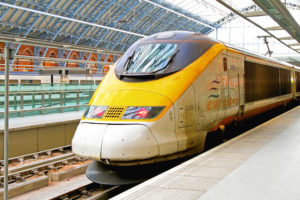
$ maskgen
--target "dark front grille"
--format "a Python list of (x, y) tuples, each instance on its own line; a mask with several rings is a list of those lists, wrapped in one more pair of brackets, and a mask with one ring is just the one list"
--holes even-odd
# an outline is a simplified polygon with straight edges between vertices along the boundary
[(127, 107), (109, 107), (105, 114), (105, 115), (103, 119), (117, 119), (121, 118), (122, 115), (126, 108)]

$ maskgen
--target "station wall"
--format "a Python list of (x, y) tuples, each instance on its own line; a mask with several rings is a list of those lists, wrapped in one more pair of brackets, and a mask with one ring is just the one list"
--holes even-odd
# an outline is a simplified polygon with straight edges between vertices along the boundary
[[(60, 53), (58, 49), (50, 48), (46, 51), (46, 48), (36, 48), (36, 50), (33, 46), (25, 45), (21, 45), (16, 55), (33, 56), (53, 58), (62, 58), (67, 59), (73, 60), (71, 59), (78, 60), (87, 60), (89, 57), (89, 61), (100, 61), (113, 62), (113, 55), (104, 55), (100, 58), (98, 58), (96, 53), (93, 53), (89, 56), (89, 53), (83, 53), (82, 57), (78, 51), (71, 51), (69, 58), (67, 52)], [(50, 61), (46, 60), (39, 62), (37, 60), (29, 59), (25, 59), (15, 58), (13, 65), (13, 71), (20, 72), (33, 72), (34, 68), (41, 67), (49, 68), (55, 67), (59, 67), (59, 63), (55, 61)], [(99, 73), (103, 74), (103, 75), (107, 73), (109, 69), (108, 65), (103, 66), (102, 71), (97, 70), (97, 64), (92, 64), (89, 66), (92, 70), (93, 74)], [(80, 63), (70, 61), (67, 62), (65, 67), (80, 67)], [(0, 57), (0, 71), (4, 71), (4, 66), (5, 62), (3, 57)], [(5, 43), (0, 41), (0, 54), (4, 54)], [(87, 65), (83, 66), (87, 68)]]

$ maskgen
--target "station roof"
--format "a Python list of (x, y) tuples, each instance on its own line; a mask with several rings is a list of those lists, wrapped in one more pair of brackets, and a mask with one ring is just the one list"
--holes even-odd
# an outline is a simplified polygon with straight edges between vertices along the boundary
[(217, 0), (213, 1), (203, 0), (47, 0), (43, 1), (37, 0), (4, 0), (0, 2), (0, 41), (4, 36), (8, 37), (17, 42), (23, 40), (40, 40), (53, 43), (63, 43), (65, 46), (70, 45), (75, 45), (79, 47), (87, 47), (104, 50), (117, 51), (124, 51), (133, 43), (140, 38), (158, 32), (170, 30), (183, 30), (197, 32), (208, 35), (228, 22), (241, 17), (264, 30), (265, 36), (274, 38), (279, 41), (284, 45), (296, 52), (300, 52), (299, 22), (300, 18), (299, 10), (300, 6), (299, 0), (286, 0), (282, 2), (279, 0), (268, 1), (258, 0)]
[(77, 45), (96, 47), (102, 49), (124, 51), (134, 42), (141, 37), (155, 33), (168, 30), (184, 30), (198, 32), (205, 34), (214, 28), (207, 20), (191, 13), (179, 9), (170, 4), (164, 2), (131, 0), (114, 0), (104, 1), (94, 0), (90, 1), (86, 0), (50, 0), (46, 1), (32, 0), (16, 0), (18, 1), (5, 0), (0, 3), (1, 14), (0, 15), (0, 34), (8, 35), (18, 37), (39, 39), (57, 42), (62, 42)]
[(265, 35), (256, 35), (260, 38), (274, 38), (284, 45), (298, 53), (300, 52), (300, 10), (300, 0), (287, 0), (283, 1), (277, 0), (268, 1), (262, 0), (217, 0), (213, 1), (203, 0), (192, 0), (188, 1), (184, 0), (165, 0), (192, 13), (208, 20), (214, 27), (218, 28), (227, 22), (235, 18), (240, 17), (248, 21), (264, 31)]

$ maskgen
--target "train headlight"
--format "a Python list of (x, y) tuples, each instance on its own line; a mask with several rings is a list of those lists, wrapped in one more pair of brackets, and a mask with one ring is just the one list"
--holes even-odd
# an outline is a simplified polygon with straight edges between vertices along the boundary
[(108, 106), (89, 106), (85, 112), (84, 113), (84, 118), (97, 119), (101, 119), (104, 114), (108, 108)]
[(122, 117), (122, 119), (149, 119), (157, 117), (163, 110), (165, 107), (166, 106), (154, 107), (138, 107), (128, 106)]

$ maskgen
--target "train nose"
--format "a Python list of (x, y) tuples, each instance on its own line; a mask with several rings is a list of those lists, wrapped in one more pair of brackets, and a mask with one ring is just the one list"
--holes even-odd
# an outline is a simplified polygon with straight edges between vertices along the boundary
[(76, 154), (83, 157), (92, 159), (96, 160), (100, 160), (101, 149), (102, 145), (103, 136), (104, 136), (107, 126), (108, 125), (104, 124), (81, 123), (80, 123), (76, 130), (75, 134), (72, 140), (72, 152)]
[(72, 141), (72, 149), (74, 153), (78, 155), (96, 160), (124, 161), (147, 159), (158, 156), (159, 154), (159, 149), (158, 144), (152, 134), (150, 130), (147, 126), (140, 124), (128, 124), (124, 125), (116, 124), (101, 124), (81, 123), (78, 127)]

